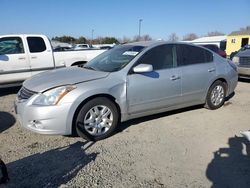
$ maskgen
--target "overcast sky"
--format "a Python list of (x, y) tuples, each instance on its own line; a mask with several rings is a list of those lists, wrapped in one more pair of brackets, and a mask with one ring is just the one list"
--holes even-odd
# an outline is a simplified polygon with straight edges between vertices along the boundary
[(188, 33), (194, 32), (201, 37), (212, 31), (219, 31), (228, 34), (233, 31), (245, 26), (250, 25), (250, 0), (171, 0), (173, 1), (162, 0), (70, 0), (0, 0), (0, 34), (21, 33), (26, 33), (45, 34), (50, 37), (66, 35), (70, 35), (74, 37), (84, 36), (90, 39), (92, 28), (94, 31), (94, 38), (98, 36), (113, 36), (119, 38), (124, 36), (131, 37), (138, 35), (139, 19), (143, 19), (141, 27), (141, 35), (148, 34), (155, 39), (166, 39), (171, 33), (175, 32), (180, 37)]

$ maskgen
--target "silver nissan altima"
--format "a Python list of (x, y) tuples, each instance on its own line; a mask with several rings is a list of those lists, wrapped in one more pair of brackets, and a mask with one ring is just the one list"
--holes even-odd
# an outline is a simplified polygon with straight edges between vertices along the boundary
[(53, 70), (36, 75), (25, 81), (16, 98), (15, 105), (17, 116), (22, 126), (32, 131), (43, 134), (53, 134), (68, 135), (76, 133), (88, 140), (99, 140), (110, 136), (121, 122), (134, 118), (199, 104), (203, 104), (208, 109), (217, 109), (223, 105), (226, 97), (233, 93), (237, 83), (238, 77), (236, 66), (229, 60), (223, 58), (205, 48), (183, 43), (168, 43), (167, 42), (140, 42), (121, 45), (103, 53), (86, 64), (82, 67), (73, 67)]

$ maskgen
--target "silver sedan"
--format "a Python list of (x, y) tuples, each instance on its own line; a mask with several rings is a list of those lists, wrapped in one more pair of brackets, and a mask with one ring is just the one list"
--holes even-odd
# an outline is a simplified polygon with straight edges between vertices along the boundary
[(124, 121), (135, 118), (199, 104), (204, 104), (206, 108), (212, 109), (217, 109), (223, 105), (226, 97), (233, 93), (238, 79), (236, 66), (232, 62), (221, 57), (209, 50), (204, 48), (188, 44), (178, 43), (154, 42), (140, 42), (123, 45), (120, 45), (98, 56), (89, 62), (83, 67), (76, 67), (57, 69), (39, 74), (24, 82), (22, 87), (18, 93), (15, 103), (17, 116), (22, 126), (32, 131), (43, 134), (57, 134), (66, 135), (78, 133), (78, 135), (90, 140), (98, 140), (103, 139), (111, 135), (119, 124)]

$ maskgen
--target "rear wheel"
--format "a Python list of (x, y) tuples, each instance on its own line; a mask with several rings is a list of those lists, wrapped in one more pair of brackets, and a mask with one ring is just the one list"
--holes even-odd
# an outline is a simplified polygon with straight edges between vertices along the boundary
[(206, 102), (205, 107), (212, 110), (220, 108), (224, 103), (225, 102), (226, 90), (226, 85), (222, 81), (216, 80), (209, 89), (206, 99)]
[(115, 104), (110, 100), (107, 98), (103, 97), (99, 97), (89, 101), (82, 107), (77, 116), (76, 121), (76, 128), (77, 134), (85, 139), (95, 141), (103, 139), (109, 137), (114, 131), (117, 126), (119, 117), (117, 108)]

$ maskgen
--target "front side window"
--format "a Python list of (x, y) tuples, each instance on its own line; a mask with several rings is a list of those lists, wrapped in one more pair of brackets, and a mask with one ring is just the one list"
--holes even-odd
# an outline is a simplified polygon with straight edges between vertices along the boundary
[(170, 68), (173, 68), (173, 45), (169, 44), (167, 45), (163, 45), (155, 47), (146, 52), (139, 61), (139, 64), (150, 64), (153, 66), (153, 70), (158, 70)]
[(101, 54), (92, 60), (87, 63), (84, 67), (84, 68), (98, 70), (98, 71), (111, 72), (118, 71), (122, 69), (124, 67), (142, 51), (144, 47), (142, 46), (125, 45), (123, 46), (118, 46)]
[(27, 37), (27, 40), (29, 48), (30, 53), (37, 53), (42, 52), (46, 50), (46, 46), (44, 41), (43, 38), (39, 37)]
[(178, 66), (183, 66), (188, 65), (205, 63), (214, 61), (213, 60), (213, 54), (207, 50), (199, 47), (188, 45), (183, 44), (179, 44), (176, 46), (177, 54), (177, 60)]
[(7, 54), (20, 54), (24, 53), (24, 49), (22, 39), (19, 37), (6, 37), (4, 38), (0, 38), (0, 55)]
[(86, 45), (79, 45), (79, 47), (85, 48), (89, 47)]

